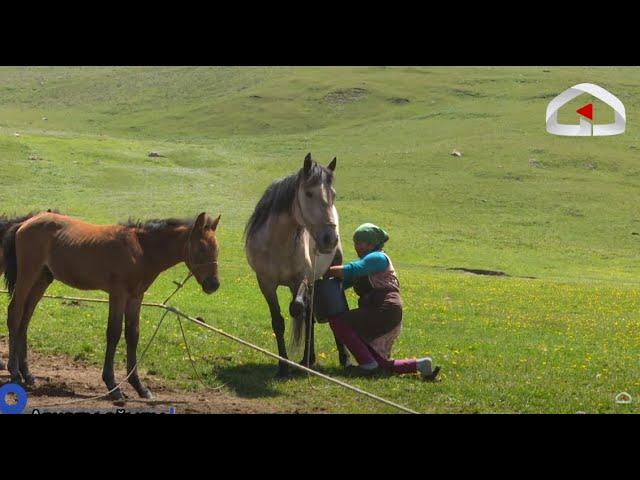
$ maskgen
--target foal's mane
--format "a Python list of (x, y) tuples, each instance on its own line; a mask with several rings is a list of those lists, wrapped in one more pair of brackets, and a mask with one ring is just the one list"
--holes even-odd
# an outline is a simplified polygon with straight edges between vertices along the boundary
[(306, 178), (302, 167), (298, 172), (275, 181), (266, 189), (254, 210), (245, 227), (245, 242), (266, 222), (269, 216), (285, 212), (291, 212), (295, 197), (297, 188), (300, 182), (304, 181), (306, 185), (311, 186), (322, 184), (332, 185), (333, 177), (333, 172), (327, 168), (314, 162)]
[[(129, 218), (126, 222), (119, 222), (120, 225), (125, 227), (152, 233), (165, 231), (174, 229), (182, 226), (192, 228), (195, 222), (196, 218), (182, 219), (174, 218), (141, 220)], [(210, 217), (207, 217), (207, 222), (205, 226), (210, 226), (213, 221)]]

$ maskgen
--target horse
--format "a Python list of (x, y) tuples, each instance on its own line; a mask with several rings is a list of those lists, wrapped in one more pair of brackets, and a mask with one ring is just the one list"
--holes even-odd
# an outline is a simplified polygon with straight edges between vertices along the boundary
[(22, 378), (27, 386), (32, 386), (35, 381), (27, 363), (27, 328), (36, 306), (54, 279), (74, 288), (85, 290), (101, 290), (109, 294), (109, 309), (106, 333), (107, 345), (102, 378), (110, 392), (109, 397), (114, 400), (124, 399), (120, 388), (116, 388), (114, 373), (114, 356), (122, 331), (123, 315), (125, 323), (128, 380), (141, 398), (154, 398), (138, 378), (136, 353), (139, 336), (140, 311), (144, 293), (162, 272), (183, 261), (206, 293), (211, 294), (219, 288), (218, 269), (218, 244), (216, 233), (220, 215), (214, 221), (203, 211), (195, 220), (166, 219), (142, 222), (130, 221), (113, 225), (95, 225), (57, 213), (42, 213), (12, 228), (5, 236), (3, 243), (6, 265), (5, 282), (11, 296), (8, 309), (9, 349), (8, 367), (12, 382), (19, 383)]
[[(0, 276), (4, 273), (5, 269), (4, 254), (3, 255), (2, 242), (4, 236), (9, 229), (15, 225), (23, 222), (29, 219), (37, 214), (42, 212), (32, 211), (25, 215), (19, 216), (9, 217), (5, 215), (0, 215)], [(50, 209), (46, 212), (50, 212), (53, 210)], [(54, 212), (58, 213), (56, 209)]]
[[(19, 216), (10, 217), (5, 215), (0, 215), (0, 277), (4, 273), (5, 269), (4, 255), (2, 245), (2, 241), (6, 233), (10, 228), (27, 220), (40, 212), (32, 211), (25, 215)], [(0, 370), (4, 370), (6, 367), (5, 363), (0, 359)], [(53, 211), (50, 208), (48, 211), (49, 212)]]
[[(268, 304), (279, 355), (288, 359), (284, 336), (285, 327), (276, 292), (279, 286), (286, 286), (291, 290), (292, 298), (289, 308), (293, 326), (293, 345), (297, 348), (305, 330), (307, 339), (301, 364), (308, 367), (315, 366), (315, 356), (313, 334), (313, 321), (310, 310), (310, 284), (325, 275), (331, 265), (341, 264), (343, 255), (339, 234), (338, 212), (334, 204), (335, 191), (332, 185), (337, 159), (333, 159), (327, 167), (318, 165), (308, 153), (304, 160), (303, 166), (298, 172), (276, 181), (268, 187), (257, 204), (245, 228), (245, 252), (249, 264), (255, 272), (260, 290)], [(340, 364), (347, 367), (349, 356), (345, 346), (336, 339)], [(276, 378), (281, 379), (289, 376), (289, 365), (280, 359)]]

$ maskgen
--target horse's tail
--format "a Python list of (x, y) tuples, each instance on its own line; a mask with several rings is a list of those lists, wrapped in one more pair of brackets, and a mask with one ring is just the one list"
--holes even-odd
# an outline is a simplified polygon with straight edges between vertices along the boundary
[(2, 243), (5, 265), (5, 284), (10, 296), (13, 296), (17, 279), (17, 266), (16, 243), (16, 233), (21, 224), (16, 224), (8, 230), (3, 239)]
[(305, 337), (306, 330), (305, 325), (304, 315), (300, 315), (296, 317), (291, 316), (291, 342), (290, 349), (292, 354), (296, 354), (299, 350), (303, 342), (302, 342)]

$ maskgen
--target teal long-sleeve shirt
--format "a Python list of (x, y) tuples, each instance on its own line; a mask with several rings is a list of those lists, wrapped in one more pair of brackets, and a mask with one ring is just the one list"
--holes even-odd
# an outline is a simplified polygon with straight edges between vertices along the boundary
[(384, 271), (388, 267), (389, 261), (385, 254), (380, 251), (373, 251), (356, 261), (351, 262), (343, 266), (343, 289), (351, 288), (355, 279), (361, 277)]

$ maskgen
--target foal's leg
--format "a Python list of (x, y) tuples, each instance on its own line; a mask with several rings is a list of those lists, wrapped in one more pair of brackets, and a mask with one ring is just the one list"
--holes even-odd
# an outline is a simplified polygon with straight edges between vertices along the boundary
[[(284, 319), (280, 312), (280, 308), (276, 292), (277, 284), (263, 280), (258, 276), (258, 281), (260, 289), (268, 304), (271, 316), (272, 324), (272, 328), (276, 338), (279, 356), (288, 359), (284, 337), (285, 325)], [(280, 360), (276, 378), (282, 379), (289, 377), (289, 368), (287, 363)]]
[(127, 346), (127, 374), (130, 374), (128, 381), (134, 388), (140, 397), (149, 399), (153, 398), (151, 392), (139, 381), (137, 366), (137, 348), (139, 337), (140, 309), (141, 309), (142, 296), (130, 298), (127, 303), (125, 309), (125, 335)]
[(20, 360), (22, 345), (20, 338), (20, 327), (25, 309), (27, 299), (32, 288), (39, 276), (40, 270), (33, 265), (28, 263), (21, 265), (19, 260), (19, 268), (17, 280), (14, 292), (8, 307), (8, 312), (7, 323), (9, 334), (9, 356), (8, 367), (11, 377), (11, 382), (16, 383), (20, 383), (21, 379), (20, 368)]
[(18, 332), (18, 341), (20, 348), (18, 355), (19, 369), (26, 385), (33, 385), (36, 379), (30, 374), (27, 357), (27, 335), (28, 327), (36, 306), (53, 280), (49, 272), (43, 271), (38, 279), (32, 288), (25, 305), (22, 320)]
[[(122, 331), (122, 325), (123, 315), (126, 303), (126, 295), (119, 293), (111, 293), (109, 299), (109, 313), (107, 330), (106, 334), (107, 338), (107, 345), (102, 377), (108, 389), (111, 390), (116, 387), (114, 372), (114, 358), (116, 350)], [(109, 398), (116, 400), (122, 400), (124, 398), (119, 387), (109, 394)]]

